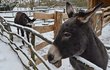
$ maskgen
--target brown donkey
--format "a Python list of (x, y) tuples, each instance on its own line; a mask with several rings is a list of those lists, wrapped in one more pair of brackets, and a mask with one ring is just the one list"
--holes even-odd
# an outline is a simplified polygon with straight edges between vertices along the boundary
[[(19, 12), (18, 11), (14, 20), (14, 23), (18, 24), (23, 26), (32, 27), (32, 25), (28, 25), (28, 23), (31, 23), (35, 21), (37, 19), (33, 19), (31, 20), (25, 13)], [(29, 36), (30, 32), (26, 31), (26, 35), (29, 43)], [(24, 30), (22, 29), (20, 29), (21, 30), (21, 34), (24, 38)], [(19, 28), (17, 28), (17, 33), (19, 34)], [(23, 43), (24, 45), (24, 42)]]

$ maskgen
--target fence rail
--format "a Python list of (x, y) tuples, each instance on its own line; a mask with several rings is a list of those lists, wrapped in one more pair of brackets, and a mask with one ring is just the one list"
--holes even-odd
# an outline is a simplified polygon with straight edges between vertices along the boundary
[[(14, 13), (15, 12), (15, 13), (19, 11), (1, 11), (0, 12), (1, 13)], [(29, 10), (27, 11), (20, 11), (23, 12), (36, 12), (33, 10)]]
[[(33, 51), (34, 55), (36, 55), (39, 59), (40, 60), (42, 61), (45, 66), (46, 66), (48, 70), (51, 70), (47, 63), (45, 61), (35, 50), (32, 44), (27, 42), (25, 39), (17, 34), (14, 33), (6, 30), (4, 26), (0, 23), (0, 25), (1, 29), (7, 33), (8, 34), (13, 36), (14, 35), (23, 40), (28, 46), (32, 53)], [(30, 32), (44, 40), (45, 40), (49, 43), (51, 44), (53, 42), (47, 39), (41, 35), (40, 34), (40, 33), (30, 28), (21, 26), (22, 25), (13, 24), (5, 22), (7, 23), (4, 24), (8, 24), (8, 25), (20, 28), (22, 28), (22, 29), (30, 31)], [(35, 64), (34, 66), (34, 70), (38, 69), (37, 68)], [(10, 39), (11, 45), (13, 43)], [(31, 61), (32, 62), (35, 60)], [(33, 62), (32, 64), (34, 64)], [(1, 32), (1, 34), (2, 34), (2, 33)]]

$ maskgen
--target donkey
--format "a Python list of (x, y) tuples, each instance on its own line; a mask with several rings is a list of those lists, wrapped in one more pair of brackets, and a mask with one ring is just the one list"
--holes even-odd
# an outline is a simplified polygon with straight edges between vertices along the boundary
[[(28, 23), (31, 23), (35, 21), (37, 19), (33, 19), (31, 20), (25, 13), (19, 12), (18, 11), (14, 20), (14, 23), (18, 24), (23, 26), (32, 27), (32, 25), (28, 25)], [(30, 32), (26, 31), (26, 35), (29, 43), (29, 36)], [(21, 30), (21, 34), (24, 38), (24, 33), (23, 29), (20, 29)], [(19, 28), (17, 28), (17, 33), (19, 34)], [(24, 45), (24, 42), (23, 43)]]
[(100, 67), (104, 70), (106, 70), (106, 69), (108, 62), (108, 55), (106, 49), (104, 45), (98, 38), (95, 34), (93, 30), (92, 29), (91, 23), (92, 24), (90, 20), (92, 20), (91, 18), (92, 16), (98, 9), (102, 4), (102, 3), (91, 9), (87, 11), (84, 11), (74, 12), (72, 5), (68, 2), (66, 4), (66, 10), (68, 17), (69, 17), (67, 21), (64, 22), (59, 30), (59, 31), (56, 37), (55, 38), (55, 39), (52, 46), (50, 48), (48, 52), (48, 61), (53, 64), (57, 67), (59, 67), (63, 64), (61, 64), (61, 60), (69, 57), (70, 62), (74, 69), (77, 70), (95, 70), (92, 68), (88, 67), (88, 68), (82, 63), (77, 60), (74, 56), (80, 56), (85, 59), (91, 62)]

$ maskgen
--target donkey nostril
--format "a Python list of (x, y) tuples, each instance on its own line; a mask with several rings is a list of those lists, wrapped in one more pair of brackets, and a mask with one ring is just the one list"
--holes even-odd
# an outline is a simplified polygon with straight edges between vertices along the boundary
[(48, 56), (48, 60), (51, 61), (54, 59), (54, 56), (50, 54)]

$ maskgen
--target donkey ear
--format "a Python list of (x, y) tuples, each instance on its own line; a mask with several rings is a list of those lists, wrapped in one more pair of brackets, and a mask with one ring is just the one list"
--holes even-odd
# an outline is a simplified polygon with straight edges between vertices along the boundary
[(89, 20), (93, 15), (103, 4), (104, 3), (101, 3), (97, 5), (93, 8), (85, 12), (79, 12), (79, 14), (78, 18), (80, 21), (85, 23), (89, 21)]
[(68, 2), (66, 2), (66, 11), (69, 18), (71, 18), (74, 14), (75, 12), (73, 6)]

